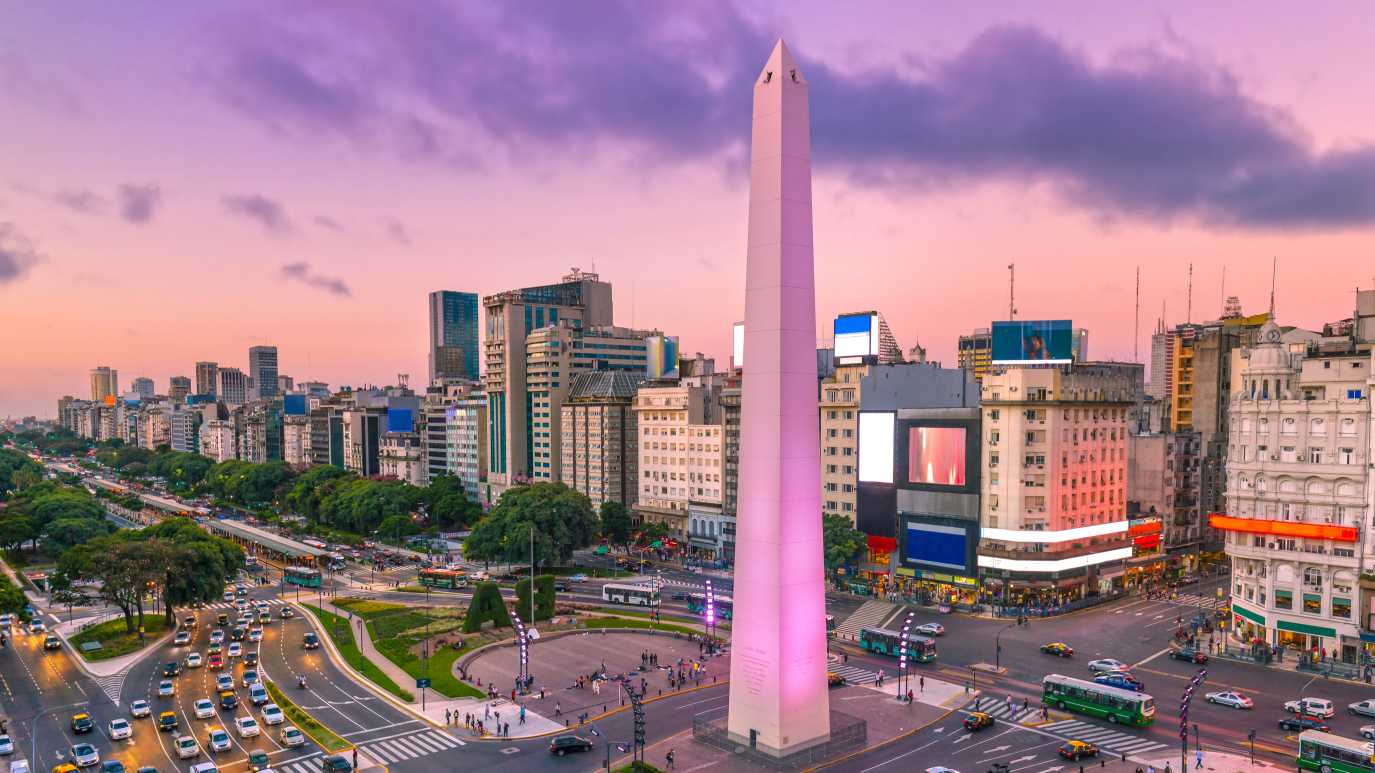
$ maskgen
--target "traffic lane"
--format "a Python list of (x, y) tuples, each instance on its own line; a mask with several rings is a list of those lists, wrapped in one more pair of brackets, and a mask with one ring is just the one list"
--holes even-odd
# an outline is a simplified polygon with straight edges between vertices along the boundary
[(15, 743), (16, 753), (29, 760), (35, 769), (41, 765), (51, 765), (60, 760), (57, 755), (65, 755), (73, 737), (68, 733), (71, 715), (88, 708), (89, 700), (60, 674), (66, 670), (55, 668), (42, 648), (42, 636), (32, 636), (22, 632), (10, 638), (4, 659), (4, 679), (13, 702), (8, 709), (8, 730)]
[(999, 723), (978, 732), (969, 732), (962, 727), (963, 713), (957, 712), (926, 729), (888, 745), (870, 751), (825, 769), (847, 773), (866, 773), (870, 771), (904, 771), (942, 765), (961, 770), (983, 770), (996, 763), (1009, 764), (1014, 771), (1042, 769), (1045, 765), (1055, 765), (1065, 762), (1058, 754), (1058, 748), (1064, 741), (1054, 735), (1015, 725)]

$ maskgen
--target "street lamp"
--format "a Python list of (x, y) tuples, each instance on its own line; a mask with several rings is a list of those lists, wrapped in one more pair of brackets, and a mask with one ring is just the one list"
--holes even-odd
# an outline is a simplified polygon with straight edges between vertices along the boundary
[(1001, 647), (1000, 640), (1001, 634), (1010, 628), (1020, 625), (1020, 618), (1019, 621), (1007, 624), (996, 633), (995, 638), (995, 669), (1000, 668), (1000, 659)]
[(901, 632), (898, 675), (897, 682), (897, 696), (900, 702), (904, 698), (903, 685), (904, 676), (907, 670), (909, 651), (909, 634), (914, 614), (913, 610), (909, 611)]

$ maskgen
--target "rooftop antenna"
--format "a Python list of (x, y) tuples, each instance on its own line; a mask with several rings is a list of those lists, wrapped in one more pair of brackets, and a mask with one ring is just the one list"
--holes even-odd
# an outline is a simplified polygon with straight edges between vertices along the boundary
[(1133, 360), (1139, 362), (1139, 332), (1140, 310), (1140, 271), (1139, 266), (1136, 269), (1135, 300), (1134, 335), (1134, 355)]
[(1275, 283), (1277, 271), (1277, 257), (1272, 257), (1272, 283), (1270, 297), (1269, 315), (1272, 321), (1275, 314)]
[(1015, 319), (1016, 312), (1015, 301), (1015, 262), (1008, 264), (1009, 274), (1009, 320)]
[(1192, 303), (1192, 265), (1191, 261), (1188, 265), (1187, 303), (1186, 306), (1186, 323), (1191, 323), (1192, 319), (1191, 315)]
[(1224, 262), (1222, 269), (1222, 275), (1220, 299), (1222, 312), (1221, 311), (1222, 316), (1226, 314), (1226, 295), (1225, 291), (1226, 273), (1226, 266)]

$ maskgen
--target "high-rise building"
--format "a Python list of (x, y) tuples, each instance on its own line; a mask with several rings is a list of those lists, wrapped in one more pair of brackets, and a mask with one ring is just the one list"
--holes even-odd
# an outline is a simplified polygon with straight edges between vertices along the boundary
[(288, 414), (283, 417), (283, 458), (286, 463), (298, 465), (308, 465), (312, 463), (311, 448), (311, 431), (309, 415)]
[(140, 405), (137, 414), (137, 445), (152, 450), (156, 449), (160, 446), (170, 444), (170, 410), (164, 408), (162, 404)]
[(252, 380), (255, 392), (254, 396), (258, 399), (269, 399), (278, 395), (278, 352), (277, 347), (264, 345), (251, 347), (249, 351), (249, 376)]
[(183, 405), (178, 408), (174, 403), (174, 408), (169, 415), (169, 445), (173, 451), (199, 453), (200, 447), (199, 431), (202, 421), (202, 415), (199, 411), (189, 410)]
[(448, 473), (456, 476), (460, 479), (469, 498), (482, 502), (490, 502), (490, 493), (485, 486), (488, 447), (486, 434), (488, 426), (486, 397), (480, 388), (475, 388), (460, 395), (454, 404), (445, 407), (444, 422)]
[(633, 411), (639, 432), (638, 459), (639, 475), (635, 509), (643, 520), (662, 522), (682, 540), (687, 540), (695, 519), (721, 515), (724, 453), (718, 388), (660, 382), (645, 382), (635, 396)]
[(196, 394), (215, 396), (219, 394), (219, 371), (217, 362), (207, 361), (200, 361), (195, 364), (195, 382)]
[(247, 404), (249, 395), (247, 375), (237, 368), (226, 367), (218, 369), (219, 383), (218, 398), (226, 404), (232, 406)]
[(957, 350), (957, 364), (960, 368), (971, 371), (977, 380), (982, 380), (991, 365), (992, 349), (992, 336), (990, 328), (978, 328), (968, 335), (959, 335)]
[(460, 379), (475, 381), (479, 378), (479, 319), (477, 294), (442, 290), (429, 293), (429, 330), (430, 340), (429, 363), (429, 382), (433, 383), (441, 379)]
[(200, 429), (199, 441), (201, 454), (217, 462), (225, 461), (237, 458), (236, 434), (234, 424), (231, 419), (216, 418), (204, 421)]
[(277, 383), (278, 395), (283, 395), (294, 391), (294, 381), (292, 377), (288, 375), (283, 375), (279, 374), (277, 378)]
[(735, 561), (735, 538), (739, 505), (739, 483), (741, 388), (738, 372), (729, 377), (720, 394), (723, 445), (722, 492), (722, 509), (724, 520), (722, 528), (720, 560), (727, 563)]
[(118, 374), (116, 370), (106, 366), (98, 366), (90, 371), (91, 401), (99, 403), (104, 402), (109, 398), (113, 398), (119, 395), (118, 382)]
[(416, 486), (424, 486), (427, 478), (423, 429), (416, 421), (422, 417), (411, 407), (388, 407), (386, 417), (386, 427), (379, 441), (378, 454), (379, 473)]
[(191, 378), (184, 376), (174, 376), (170, 378), (169, 385), (168, 397), (174, 405), (180, 405), (185, 404), (187, 396), (190, 394), (191, 384)]
[(822, 382), (820, 400), (821, 476), (822, 514), (843, 516), (853, 522), (856, 518), (857, 498), (857, 480), (856, 476), (858, 452), (857, 437), (861, 382), (871, 369), (872, 364), (862, 363), (837, 366), (832, 377)]
[(588, 496), (595, 510), (606, 501), (618, 502), (630, 509), (634, 508), (639, 484), (638, 449), (639, 441), (633, 404), (637, 388), (644, 380), (640, 374), (620, 371), (593, 371), (576, 374), (561, 408), (561, 479), (564, 484)]
[(138, 377), (132, 380), (132, 391), (138, 395), (141, 400), (148, 400), (154, 397), (156, 393), (155, 386), (153, 379), (145, 377)]

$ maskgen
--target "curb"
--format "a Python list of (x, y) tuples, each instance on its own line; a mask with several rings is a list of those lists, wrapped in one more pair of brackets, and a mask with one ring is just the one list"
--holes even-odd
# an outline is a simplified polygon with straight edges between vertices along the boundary
[(119, 675), (127, 672), (140, 662), (156, 652), (154, 651), (174, 634), (169, 631), (156, 639), (147, 641), (141, 651), (122, 668), (112, 674), (100, 675), (93, 672), (79, 650), (72, 646), (67, 636), (63, 632), (53, 631), (62, 640), (71, 654), (70, 658), (85, 675), (100, 684), (97, 680)]
[(948, 710), (924, 724), (911, 729), (884, 741), (847, 754), (835, 759), (825, 761), (821, 764), (803, 769), (803, 773), (810, 773), (828, 768), (848, 761), (873, 751), (884, 748), (892, 744), (909, 737), (947, 719), (951, 715), (961, 710), (963, 707), (955, 707)]

